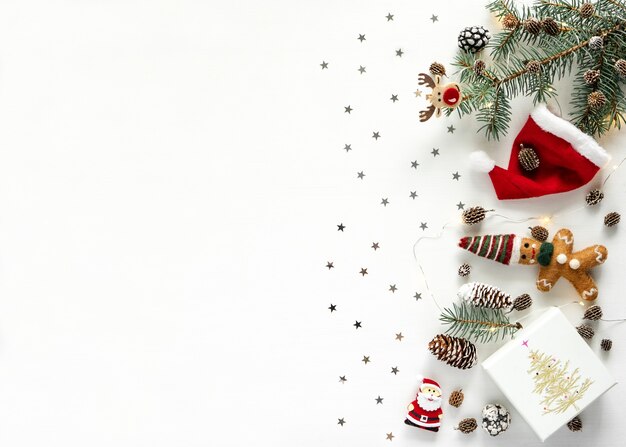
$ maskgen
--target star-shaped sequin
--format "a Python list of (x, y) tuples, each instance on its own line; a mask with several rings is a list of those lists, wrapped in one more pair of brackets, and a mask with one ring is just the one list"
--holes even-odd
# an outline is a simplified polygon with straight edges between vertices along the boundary
[(395, 436), (394, 436), (392, 432), (388, 433), (386, 433), (386, 439), (392, 441)]
[(326, 266), (329, 270), (333, 268), (334, 268), (334, 266), (333, 262), (329, 261), (328, 261), (326, 265)]
[(433, 148), (431, 152), (431, 154), (435, 157), (439, 155), (440, 155), (439, 150), (440, 149), (434, 148)]
[(352, 144), (345, 144), (343, 149), (347, 152), (348, 152), (352, 150), (351, 145)]
[(372, 246), (370, 247), (375, 250), (375, 251), (380, 248), (379, 243), (377, 242), (373, 242)]
[(339, 418), (338, 421), (338, 425), (339, 425), (343, 426), (346, 422), (344, 418)]
[(368, 356), (363, 356), (363, 359), (361, 361), (365, 363), (363, 364), (366, 364), (370, 362), (370, 357)]
[(337, 310), (337, 306), (336, 305), (331, 303), (328, 309), (329, 309), (331, 313)]
[(419, 164), (416, 160), (411, 162), (411, 168), (417, 169), (419, 165)]
[(354, 321), (356, 322), (352, 325), (356, 328), (355, 329), (361, 328), (362, 327), (362, 323), (359, 321)]
[(433, 14), (430, 19), (433, 23), (437, 22), (439, 20), (437, 15), (435, 15)]
[(386, 198), (382, 198), (381, 204), (386, 207), (389, 203), (388, 199)]
[(414, 92), (416, 98), (417, 97), (421, 97), (422, 95), (422, 91), (419, 89), (418, 89)]
[(390, 100), (395, 103), (395, 102), (399, 100), (397, 94), (392, 94)]
[(365, 73), (366, 71), (366, 67), (362, 66), (359, 66), (358, 70), (360, 73), (361, 74)]
[(458, 210), (463, 210), (465, 205), (464, 203), (460, 201), (458, 204), (456, 204)]
[(348, 106), (344, 106), (344, 113), (346, 113), (350, 114), (354, 109), (349, 105)]
[(397, 374), (399, 371), (398, 367), (392, 367), (391, 369), (391, 373), (395, 375), (397, 375)]
[(386, 17), (387, 21), (393, 21), (394, 15), (393, 15), (390, 13), (388, 13)]
[(337, 225), (337, 231), (339, 231), (344, 232), (344, 231), (346, 227), (343, 223), (341, 223)]
[(339, 382), (343, 384), (345, 384), (346, 381), (347, 383), (347, 379), (345, 375), (344, 376), (340, 376), (339, 378)]
[(397, 288), (395, 284), (389, 286), (389, 291), (392, 291), (390, 292), (395, 293), (396, 290), (397, 292)]
[(400, 48), (395, 51), (396, 52), (396, 56), (401, 57), (404, 53), (402, 49)]
[(363, 171), (361, 171), (357, 173), (358, 180), (359, 179), (363, 180), (361, 179), (363, 179), (365, 175)]
[(365, 35), (363, 34), (359, 34), (358, 38), (357, 39), (361, 42), (365, 41), (366, 39)]
[(322, 61), (322, 63), (320, 65), (322, 70), (327, 69), (328, 69), (328, 67), (329, 63), (324, 61)]
[(451, 125), (447, 127), (447, 132), (450, 133), (454, 133), (455, 129), (456, 130), (454, 126), (452, 125)]
[(401, 333), (396, 333), (395, 336), (395, 340), (402, 341), (402, 340), (404, 337), (402, 333), (400, 332)]
[(383, 403), (384, 398), (380, 397), (380, 394), (377, 398), (375, 398), (377, 406), (378, 405)]
[(458, 171), (452, 174), (453, 180), (457, 180), (457, 181), (459, 180), (461, 176), (458, 172)]
[(364, 276), (368, 274), (367, 269), (368, 268), (361, 268), (359, 273), (363, 276)]
[(427, 223), (425, 222), (421, 222), (420, 227), (423, 230), (427, 229), (428, 227)]
[(418, 292), (416, 292), (414, 296), (415, 300), (418, 301), (422, 299), (422, 294)]
[(416, 191), (410, 191), (410, 197), (411, 199), (415, 199), (417, 196), (417, 195)]
[(379, 132), (373, 132), (372, 138), (375, 138), (373, 139), (378, 140), (381, 136)]

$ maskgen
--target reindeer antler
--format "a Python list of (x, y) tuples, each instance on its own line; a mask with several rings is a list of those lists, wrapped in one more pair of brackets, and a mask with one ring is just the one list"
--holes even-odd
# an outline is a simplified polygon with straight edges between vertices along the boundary
[(431, 88), (434, 88), (436, 85), (435, 81), (428, 75), (424, 73), (420, 73), (418, 76), (418, 84), (421, 85), (426, 85)]
[(424, 122), (430, 119), (434, 113), (436, 109), (434, 105), (432, 105), (425, 110), (419, 112), (420, 120), (422, 122)]

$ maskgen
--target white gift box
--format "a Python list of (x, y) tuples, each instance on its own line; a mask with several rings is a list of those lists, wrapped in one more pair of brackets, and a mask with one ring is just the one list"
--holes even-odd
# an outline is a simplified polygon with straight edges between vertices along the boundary
[(527, 327), (517, 332), (514, 338), (483, 362), (482, 366), (504, 394), (539, 437), (543, 441), (581, 412), (596, 399), (617, 383), (615, 379), (572, 325), (558, 308), (553, 307), (548, 309)]

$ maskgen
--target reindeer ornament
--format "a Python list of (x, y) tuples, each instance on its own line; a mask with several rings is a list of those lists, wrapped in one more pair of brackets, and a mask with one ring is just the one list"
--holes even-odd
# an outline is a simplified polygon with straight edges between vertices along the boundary
[(419, 113), (421, 123), (429, 120), (435, 112), (437, 117), (441, 116), (441, 109), (445, 107), (453, 109), (457, 107), (462, 100), (461, 94), (461, 90), (458, 84), (453, 82), (441, 86), (441, 77), (436, 74), (434, 81), (432, 77), (424, 73), (419, 73), (418, 80), (419, 85), (426, 85), (432, 89), (432, 92), (425, 97), (431, 104), (427, 109)]

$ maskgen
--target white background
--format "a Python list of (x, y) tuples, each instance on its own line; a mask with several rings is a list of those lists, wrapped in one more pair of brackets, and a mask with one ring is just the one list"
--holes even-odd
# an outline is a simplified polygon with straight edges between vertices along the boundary
[[(496, 29), (481, 1), (329, 1), (105, 1), (0, 1), (0, 443), (4, 446), (89, 446), (390, 445), (538, 445), (535, 436), (514, 411), (512, 428), (494, 441), (480, 430), (467, 437), (451, 429), (461, 417), (477, 417), (484, 403), (505, 402), (480, 368), (461, 373), (435, 361), (424, 346), (439, 329), (436, 310), (412, 256), (412, 245), (420, 235), (435, 235), (443, 223), (458, 219), (455, 203), (480, 204), (517, 219), (579, 208), (586, 191), (520, 203), (498, 203), (485, 176), (469, 173), (466, 154), (482, 147), (503, 164), (515, 131), (498, 143), (486, 143), (471, 119), (417, 122), (416, 76), (434, 60), (451, 61), (459, 29), (477, 23)], [(450, 302), (460, 281), (454, 271), (464, 259), (473, 262), (472, 279), (495, 283), (513, 293), (531, 292), (538, 307), (572, 301), (572, 289), (562, 283), (547, 297), (533, 291), (535, 270), (494, 265), (468, 257), (453, 246), (462, 229), (455, 227), (441, 238), (419, 244), (431, 288), (443, 305)], [(557, 218), (551, 229), (570, 224), (580, 247), (603, 241), (609, 248), (610, 260), (596, 272), (605, 315), (626, 317), (622, 296), (623, 228), (603, 229), (602, 216), (623, 206), (626, 172), (620, 170), (606, 187), (603, 205)], [(414, 395), (419, 372), (438, 379), (446, 392), (462, 385), (467, 398), (460, 410), (447, 408), (444, 429), (437, 435), (403, 426), (405, 408)], [(548, 442), (552, 445), (618, 445), (626, 432), (622, 420), (624, 391), (621, 384), (584, 413), (584, 433), (561, 431)], [(614, 338), (614, 349), (604, 359), (619, 381), (624, 381), (624, 328), (605, 323), (592, 343), (597, 352), (600, 336)], [(485, 232), (525, 231), (525, 226), (492, 217), (482, 226)], [(620, 161), (625, 137), (614, 132), (601, 142)], [(532, 107), (518, 100), (511, 129), (519, 129)], [(577, 325), (582, 309), (574, 305), (564, 308)], [(480, 347), (481, 359), (495, 347)], [(458, 129), (453, 135), (445, 132), (450, 122)], [(429, 155), (433, 147), (440, 147), (441, 157)], [(457, 183), (450, 179), (456, 170), (463, 175)], [(399, 343), (393, 336), (401, 330), (406, 337)], [(356, 110), (349, 115), (342, 112), (349, 103)], [(339, 307), (331, 316), (327, 308), (331, 302)], [(409, 167), (412, 160), (421, 162), (417, 171)], [(376, 240), (382, 248), (375, 252), (369, 247)], [(357, 318), (364, 326), (357, 331), (352, 325)], [(567, 112), (567, 94), (560, 101)], [(353, 152), (341, 151), (350, 142)], [(421, 290), (424, 300), (412, 299)]]

